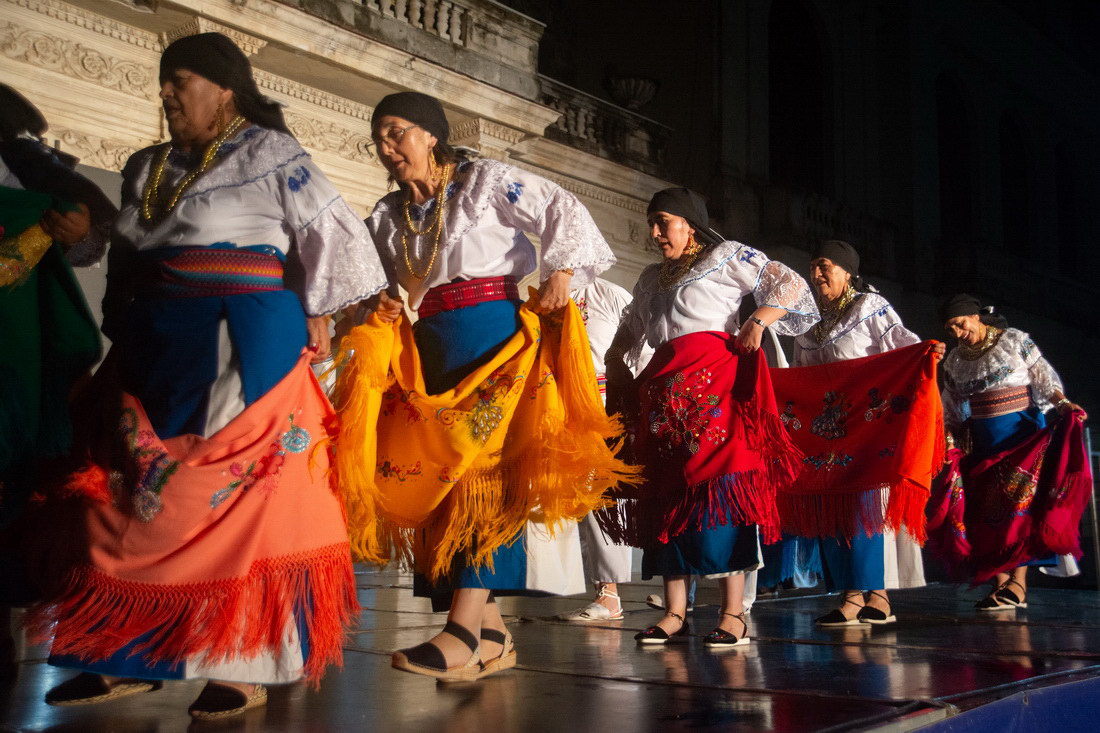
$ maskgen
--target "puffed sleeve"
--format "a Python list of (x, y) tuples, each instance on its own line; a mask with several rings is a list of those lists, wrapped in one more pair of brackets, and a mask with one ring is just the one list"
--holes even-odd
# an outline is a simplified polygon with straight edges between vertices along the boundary
[(1032, 400), (1040, 410), (1046, 411), (1053, 406), (1055, 391), (1064, 392), (1063, 384), (1059, 376), (1047, 359), (1043, 357), (1039, 348), (1031, 338), (1025, 333), (1021, 333), (1021, 338), (1018, 348), (1019, 355), (1027, 366), (1028, 370)]
[(737, 251), (726, 263), (726, 276), (732, 278), (743, 291), (751, 291), (758, 306), (781, 308), (787, 312), (782, 318), (772, 324), (771, 328), (779, 335), (796, 336), (807, 331), (815, 323), (820, 320), (820, 315), (810, 287), (805, 280), (790, 268), (780, 262), (770, 259), (760, 251), (742, 244)]
[(615, 257), (588, 211), (574, 195), (549, 180), (516, 168), (511, 168), (502, 178), (493, 202), (502, 222), (520, 231), (533, 233), (540, 237), (542, 253), (541, 262), (542, 274), (544, 278), (554, 271), (572, 268), (574, 274), (570, 287), (576, 290), (585, 287), (598, 275), (615, 263)]
[(922, 342), (919, 336), (905, 327), (902, 323), (900, 318), (892, 306), (887, 305), (871, 317), (871, 329), (873, 338), (879, 345), (879, 353), (883, 353)]
[(353, 211), (311, 159), (307, 156), (279, 170), (277, 183), (301, 272), (300, 294), (307, 316), (327, 315), (372, 296), (387, 286), (388, 279), (365, 224)]

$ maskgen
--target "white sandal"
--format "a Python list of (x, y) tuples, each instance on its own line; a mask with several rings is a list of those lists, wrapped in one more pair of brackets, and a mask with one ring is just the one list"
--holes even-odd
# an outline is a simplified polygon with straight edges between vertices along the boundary
[(559, 614), (559, 618), (566, 621), (585, 622), (622, 620), (624, 616), (621, 600), (619, 595), (608, 590), (602, 586), (597, 596), (596, 601), (603, 597), (614, 598), (617, 602), (617, 609), (613, 610), (595, 601), (583, 607), (568, 613)]

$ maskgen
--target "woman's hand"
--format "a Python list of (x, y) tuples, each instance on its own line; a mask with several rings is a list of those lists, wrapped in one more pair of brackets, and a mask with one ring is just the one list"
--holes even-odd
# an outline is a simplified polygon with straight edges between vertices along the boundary
[(390, 323), (394, 322), (402, 315), (404, 308), (404, 301), (400, 298), (392, 298), (386, 291), (382, 291), (379, 295), (377, 303), (375, 307), (375, 312), (383, 322)]
[(311, 359), (311, 364), (318, 364), (331, 358), (331, 339), (329, 330), (330, 316), (320, 316), (307, 318), (308, 347), (316, 353)]
[(561, 309), (570, 301), (570, 285), (573, 274), (563, 271), (555, 271), (541, 285), (539, 289), (539, 306), (538, 311), (544, 315)]
[(943, 342), (937, 342), (933, 348), (933, 353), (938, 360), (943, 360), (946, 350), (946, 344)]
[(91, 227), (91, 219), (88, 207), (82, 203), (77, 203), (78, 210), (63, 213), (52, 209), (46, 211), (39, 222), (44, 232), (67, 249), (86, 237)]
[(745, 353), (752, 353), (758, 350), (761, 346), (762, 338), (764, 331), (763, 327), (751, 319), (747, 319), (742, 325), (736, 339), (736, 343), (740, 350)]

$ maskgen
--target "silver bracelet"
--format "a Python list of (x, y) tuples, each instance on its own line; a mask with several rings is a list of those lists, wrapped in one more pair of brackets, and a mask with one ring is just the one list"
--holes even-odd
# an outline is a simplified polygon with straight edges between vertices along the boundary
[(1072, 404), (1068, 398), (1064, 396), (1064, 397), (1055, 403), (1055, 408), (1059, 408), (1064, 405)]
[(750, 321), (754, 322), (763, 328), (767, 329), (767, 325), (760, 319), (754, 316), (750, 316)]

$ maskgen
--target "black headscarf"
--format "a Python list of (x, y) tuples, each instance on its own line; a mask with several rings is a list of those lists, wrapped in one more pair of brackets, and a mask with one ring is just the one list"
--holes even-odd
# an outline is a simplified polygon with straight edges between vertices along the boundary
[(180, 38), (169, 45), (162, 55), (160, 65), (160, 79), (164, 80), (174, 71), (182, 68), (197, 74), (224, 88), (234, 91), (234, 100), (239, 114), (256, 125), (290, 134), (285, 122), (280, 105), (264, 96), (257, 87), (248, 58), (234, 42), (225, 35), (213, 31)]
[(46, 121), (39, 110), (28, 100), (13, 88), (5, 84), (0, 84), (0, 142), (6, 142), (14, 139), (25, 132), (40, 138), (48, 128)]
[(449, 132), (449, 124), (441, 104), (436, 98), (422, 93), (409, 91), (390, 94), (383, 98), (374, 109), (372, 119), (375, 123), (385, 116), (399, 117), (414, 123), (435, 136), (440, 143), (448, 144)]
[(695, 239), (706, 246), (723, 242), (724, 238), (717, 232), (709, 227), (709, 218), (705, 199), (699, 194), (687, 188), (678, 187), (661, 190), (654, 194), (647, 209), (647, 214), (660, 211), (679, 216), (687, 220), (695, 231)]
[(940, 306), (939, 313), (941, 322), (945, 323), (952, 318), (965, 316), (978, 315), (982, 323), (999, 328), (1007, 328), (1007, 319), (995, 312), (994, 306), (982, 306), (978, 298), (966, 293), (960, 293), (947, 298)]
[(859, 275), (860, 257), (856, 249), (847, 242), (839, 240), (824, 240), (818, 244), (811, 254), (811, 261), (821, 258), (826, 258), (843, 269), (851, 275), (852, 285), (857, 291), (866, 292), (875, 290)]

